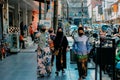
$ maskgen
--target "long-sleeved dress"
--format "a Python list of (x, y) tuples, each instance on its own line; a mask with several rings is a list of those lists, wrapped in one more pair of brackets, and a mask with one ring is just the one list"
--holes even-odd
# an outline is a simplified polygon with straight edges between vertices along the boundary
[[(57, 71), (59, 71), (65, 68), (67, 68), (66, 63), (66, 50), (68, 45), (68, 41), (66, 37), (67, 36), (63, 36), (63, 40), (62, 38), (58, 39), (60, 38), (55, 38), (54, 43), (54, 48), (57, 49), (59, 48), (60, 50), (58, 54), (57, 56), (56, 54), (56, 67)], [(61, 40), (62, 40), (62, 41), (61, 42)]]
[(51, 55), (50, 50), (48, 44), (48, 43), (47, 39), (48, 41), (46, 34), (47, 33), (41, 33), (39, 39), (37, 53), (37, 64), (38, 62), (37, 71), (39, 76), (40, 74), (40, 77), (47, 75), (46, 74), (50, 75), (51, 71), (51, 59), (52, 53)]

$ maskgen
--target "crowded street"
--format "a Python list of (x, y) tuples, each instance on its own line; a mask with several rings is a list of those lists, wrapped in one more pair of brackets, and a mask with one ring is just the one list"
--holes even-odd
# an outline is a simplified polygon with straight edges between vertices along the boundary
[(120, 80), (120, 0), (0, 0), (0, 80)]
[[(36, 46), (31, 45), (31, 46), (26, 49), (21, 49), (20, 53), (14, 54), (8, 57), (2, 61), (0, 61), (0, 80), (76, 80), (78, 79), (78, 75), (75, 75), (79, 73), (77, 71), (76, 67), (77, 68), (76, 64), (71, 64), (70, 61), (70, 54), (68, 50), (67, 55), (67, 69), (66, 69), (64, 74), (62, 74), (62, 73), (58, 76), (55, 75), (55, 65), (53, 66), (51, 75), (48, 77), (41, 78), (37, 78), (37, 60), (36, 62), (37, 58), (37, 53), (35, 52)], [(88, 69), (88, 75), (86, 79), (83, 80), (95, 80), (95, 69)], [(92, 68), (92, 67), (94, 68), (95, 67), (94, 63), (87, 63), (89, 64), (88, 68)], [(107, 76), (109, 75), (104, 75), (103, 80), (109, 80), (111, 79)]]

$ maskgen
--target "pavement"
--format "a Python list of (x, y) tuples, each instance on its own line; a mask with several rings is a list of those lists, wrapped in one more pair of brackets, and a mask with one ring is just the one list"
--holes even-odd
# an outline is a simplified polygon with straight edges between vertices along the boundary
[[(77, 66), (76, 64), (71, 64), (70, 61), (71, 63), (70, 56), (70, 51), (67, 52), (67, 69), (66, 69), (64, 74), (60, 73), (60, 75), (58, 76), (55, 75), (55, 65), (53, 65), (52, 70), (52, 72), (50, 76), (48, 77), (41, 78), (37, 78), (37, 52), (35, 52), (35, 51), (37, 47), (37, 45), (35, 44), (30, 43), (30, 45), (25, 49), (21, 49), (21, 51), (19, 53), (12, 55), (8, 57), (7, 57), (1, 61), (0, 62), (0, 80), (78, 80), (78, 71), (76, 70)], [(85, 80), (95, 80), (95, 69), (89, 69), (88, 70), (88, 71), (86, 79), (82, 79)], [(112, 80), (107, 76), (109, 75), (104, 75), (102, 79), (103, 80)], [(95, 67), (95, 64), (91, 62), (89, 64), (88, 62), (88, 67), (91, 68), (91, 67)], [(96, 80), (100, 80), (99, 77), (99, 71), (98, 73), (98, 79)]]

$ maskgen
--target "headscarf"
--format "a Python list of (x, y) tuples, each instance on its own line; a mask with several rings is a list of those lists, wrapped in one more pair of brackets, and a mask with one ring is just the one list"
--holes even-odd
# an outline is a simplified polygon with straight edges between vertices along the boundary
[[(60, 46), (64, 36), (63, 31), (62, 27), (58, 27), (56, 36), (55, 41), (55, 46), (58, 47)], [(60, 28), (62, 31), (60, 33), (59, 30)]]
[(84, 31), (83, 27), (79, 27), (78, 29), (78, 35), (81, 36), (85, 33), (80, 33), (79, 31), (82, 30), (84, 32)]
[[(62, 38), (63, 36), (63, 28), (62, 27), (58, 27), (57, 32), (57, 37)], [(61, 33), (59, 30), (60, 28), (62, 31)]]

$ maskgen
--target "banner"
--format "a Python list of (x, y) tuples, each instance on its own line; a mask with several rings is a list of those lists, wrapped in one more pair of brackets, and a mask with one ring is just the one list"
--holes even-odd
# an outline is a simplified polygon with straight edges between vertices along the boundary
[(118, 4), (114, 4), (112, 5), (113, 11), (114, 12), (118, 12)]

